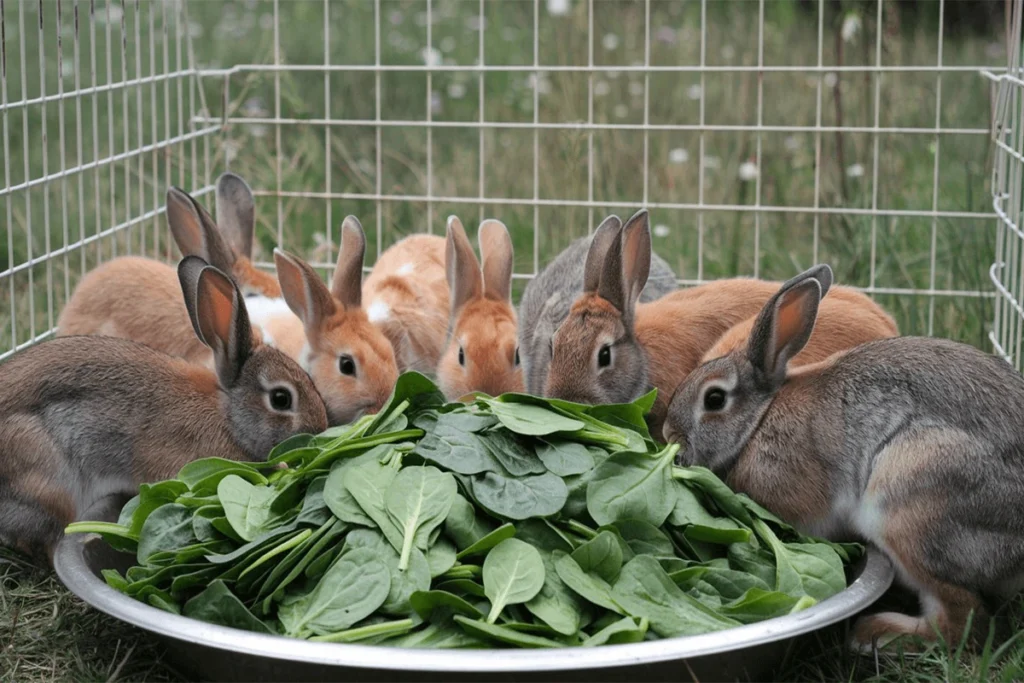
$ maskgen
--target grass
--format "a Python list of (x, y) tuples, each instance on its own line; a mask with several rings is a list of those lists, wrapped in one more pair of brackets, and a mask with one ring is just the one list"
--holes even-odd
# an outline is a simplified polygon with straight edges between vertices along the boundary
[[(829, 262), (844, 283), (902, 290), (928, 288), (990, 292), (987, 275), (995, 247), (990, 184), (991, 145), (987, 135), (843, 132), (656, 131), (523, 129), (517, 124), (587, 121), (592, 87), (594, 123), (637, 124), (656, 124), (701, 124), (716, 126), (754, 125), (810, 126), (857, 127), (934, 128), (939, 82), (934, 74), (838, 72), (815, 74), (721, 72), (643, 75), (619, 70), (645, 60), (644, 3), (595, 1), (593, 62), (608, 71), (551, 73), (535, 80), (529, 72), (441, 73), (384, 72), (379, 78), (380, 118), (399, 121), (500, 122), (506, 127), (387, 127), (375, 131), (379, 81), (371, 71), (237, 73), (229, 79), (179, 77), (11, 109), (4, 117), (6, 187), (116, 155), (117, 160), (5, 198), (0, 270), (71, 244), (68, 250), (0, 281), (0, 353), (51, 328), (80, 275), (101, 260), (126, 251), (170, 257), (168, 236), (158, 211), (168, 184), (204, 189), (229, 165), (258, 190), (257, 258), (265, 261), (279, 237), (287, 249), (330, 263), (342, 216), (359, 215), (372, 246), (385, 247), (411, 231), (441, 231), (445, 216), (456, 211), (467, 224), (490, 214), (508, 223), (516, 249), (516, 273), (528, 274), (611, 211), (601, 203), (638, 205), (645, 192), (650, 202), (741, 207), (700, 211), (691, 208), (654, 210), (655, 248), (684, 280), (749, 274), (782, 279), (818, 260)], [(85, 0), (41, 3), (5, 3), (7, 101), (187, 69), (189, 32), (197, 64), (213, 68), (274, 62), (273, 3), (269, 0), (125, 3), (96, 2), (95, 22)], [(84, 607), (55, 581), (6, 552), (0, 560), (0, 680), (177, 680), (149, 637)], [(1024, 649), (1014, 643), (997, 661), (935, 647), (923, 655), (855, 658), (842, 654), (842, 631), (829, 630), (804, 641), (781, 676), (787, 680), (969, 681), (1021, 679)], [(292, 64), (374, 64), (374, 2), (330, 2), (326, 26), (322, 0), (279, 0), (280, 61)], [(922, 3), (918, 17), (904, 24), (886, 1), (879, 32), (875, 4), (847, 5), (861, 24), (851, 41), (841, 37), (846, 14), (827, 2), (820, 56), (824, 67), (874, 64), (879, 33), (885, 65), (935, 65), (938, 3)], [(934, 297), (880, 294), (905, 333), (948, 336), (986, 348), (992, 300), (976, 296)], [(789, 1), (764, 3), (763, 64), (813, 67), (819, 62), (818, 16)], [(711, 66), (758, 64), (758, 2), (707, 2), (705, 63)], [(649, 62), (654, 65), (701, 64), (701, 3), (651, 0)], [(534, 5), (527, 1), (484, 3), (484, 61), (489, 65), (528, 65), (534, 62)], [(480, 56), (478, 0), (435, 0), (430, 6), (432, 58), (469, 66)], [(422, 0), (380, 0), (381, 64), (423, 64), (428, 8)], [(573, 0), (565, 17), (538, 12), (536, 56), (541, 65), (587, 65), (589, 56), (587, 3)], [(985, 130), (992, 116), (988, 83), (974, 72), (942, 76), (941, 127)], [(944, 65), (1006, 64), (1002, 36), (961, 35), (947, 20), (942, 56)], [(963, 212), (966, 219), (749, 210), (759, 199), (764, 207)], [(503, 203), (307, 198), (302, 192), (369, 194), (500, 199)], [(190, 133), (190, 115), (205, 113), (218, 123), (222, 114), (243, 119), (193, 139), (168, 146), (160, 141)], [(366, 120), (359, 126), (269, 125), (253, 120), (275, 116), (277, 91), (283, 118)], [(759, 181), (741, 179), (740, 166), (755, 159), (760, 144)], [(1020, 631), (1017, 603), (1010, 616), (1011, 630)], [(552, 205), (529, 206), (534, 194)]]

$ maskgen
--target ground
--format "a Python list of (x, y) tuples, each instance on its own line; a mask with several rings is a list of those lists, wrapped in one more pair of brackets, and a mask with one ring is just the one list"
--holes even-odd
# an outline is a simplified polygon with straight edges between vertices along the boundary
[[(985, 133), (905, 133), (906, 128), (985, 129), (992, 115), (990, 85), (973, 70), (942, 75), (911, 71), (849, 71), (859, 65), (913, 66), (939, 63), (938, 2), (920, 2), (918, 15), (905, 15), (885, 1), (880, 26), (874, 2), (649, 2), (620, 2), (547, 1), (534, 3), (449, 0), (414, 0), (189, 2), (187, 22), (174, 23), (180, 3), (64, 3), (8, 3), (5, 18), (6, 102), (125, 80), (137, 85), (104, 89), (60, 106), (53, 99), (4, 111), (3, 127), (9, 146), (6, 187), (114, 155), (118, 159), (8, 197), (0, 263), (17, 265), (64, 246), (66, 250), (0, 282), (11, 302), (0, 310), (0, 353), (51, 328), (81, 272), (116, 253), (171, 254), (159, 210), (168, 183), (191, 189), (207, 186), (228, 164), (258, 192), (257, 260), (266, 262), (276, 242), (313, 260), (332, 263), (342, 216), (356, 214), (367, 229), (371, 256), (411, 231), (441, 231), (447, 214), (458, 213), (472, 233), (475, 219), (493, 215), (508, 223), (516, 247), (516, 273), (529, 274), (609, 211), (571, 205), (571, 201), (716, 204), (716, 210), (675, 209), (652, 212), (654, 246), (684, 280), (742, 274), (784, 278), (820, 259), (830, 262), (840, 283), (883, 288), (991, 291), (987, 273), (995, 252), (995, 219), (970, 217), (991, 211), (991, 141)], [(157, 645), (139, 632), (93, 611), (68, 594), (53, 577), (0, 550), (0, 680), (176, 680)], [(935, 648), (922, 655), (855, 658), (843, 654), (841, 631), (811, 637), (781, 675), (786, 680), (964, 681), (1023, 678), (1024, 646), (1014, 641), (995, 658)], [(227, 78), (144, 80), (152, 74), (188, 69), (187, 31), (198, 66), (217, 68), (273, 62), (277, 34), (282, 63), (375, 64), (374, 12), (380, 19), (380, 63), (472, 65), (482, 50), (487, 65), (601, 65), (607, 72), (528, 73), (418, 72), (350, 70), (262, 73), (244, 70)], [(905, 333), (949, 336), (990, 350), (991, 300), (977, 296), (935, 297), (879, 294)], [(1006, 65), (1002, 28), (965, 34), (947, 17), (941, 50), (946, 66)], [(768, 73), (718, 71), (644, 74), (616, 69), (636, 64), (733, 66), (758, 64), (761, 35), (764, 65), (823, 66), (823, 71)], [(178, 145), (155, 144), (184, 132), (189, 113), (201, 114), (200, 91), (217, 126), (226, 100), (232, 117), (249, 120)], [(650, 125), (710, 124), (710, 131), (523, 129), (534, 121), (642, 124)], [(339, 198), (378, 191), (383, 195), (508, 198), (508, 205)], [(284, 119), (364, 119), (369, 125), (267, 124), (278, 111)], [(379, 141), (373, 123), (378, 113), (383, 121), (450, 121), (445, 128), (383, 126)], [(736, 210), (758, 202), (765, 206), (853, 210), (852, 214)], [(480, 129), (457, 125), (483, 119), (510, 125)], [(1009, 610), (1011, 631), (1020, 632), (1020, 603)], [(515, 200), (535, 197), (552, 202), (535, 209)], [(921, 217), (934, 208), (961, 217)], [(870, 215), (872, 207), (911, 214)], [(735, 129), (762, 122), (765, 132)]]

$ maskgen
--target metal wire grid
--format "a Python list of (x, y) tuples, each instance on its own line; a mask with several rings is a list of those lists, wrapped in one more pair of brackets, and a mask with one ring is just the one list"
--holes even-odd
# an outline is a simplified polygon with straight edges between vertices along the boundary
[[(374, 64), (332, 64), (330, 0), (323, 0), (324, 63), (289, 64), (282, 55), (280, 0), (273, 0), (273, 64), (238, 64), (221, 70), (196, 67), (186, 0), (127, 4), (120, 18), (120, 36), (112, 35), (111, 0), (41, 0), (16, 3), (21, 85), (18, 98), (8, 100), (7, 31), (15, 25), (10, 0), (0, 0), (4, 58), (1, 108), (4, 128), (5, 184), (0, 193), (6, 201), (8, 263), (0, 278), (9, 282), (11, 347), (0, 358), (51, 334), (55, 321), (54, 260), (62, 259), (65, 297), (71, 289), (71, 255), (78, 252), (80, 274), (89, 264), (85, 248), (96, 243), (96, 261), (126, 252), (170, 257), (169, 243), (160, 235), (163, 190), (172, 180), (201, 196), (211, 191), (211, 135), (231, 136), (231, 126), (272, 125), (277, 151), (274, 188), (255, 188), (256, 196), (276, 199), (277, 244), (284, 246), (284, 199), (327, 200), (327, 241), (336, 228), (329, 200), (370, 200), (377, 204), (376, 254), (384, 250), (381, 202), (418, 202), (431, 209), (436, 204), (533, 207), (532, 272), (515, 272), (516, 279), (530, 278), (540, 269), (539, 209), (550, 206), (577, 206), (588, 210), (588, 226), (594, 226), (597, 209), (633, 210), (639, 202), (653, 209), (689, 210), (696, 213), (698, 238), (696, 278), (681, 280), (682, 285), (705, 283), (705, 213), (727, 211), (754, 215), (754, 277), (760, 274), (761, 217), (773, 213), (813, 215), (813, 260), (818, 261), (821, 217), (831, 215), (868, 216), (871, 220), (871, 257), (868, 293), (929, 297), (928, 334), (933, 330), (935, 297), (992, 297), (991, 291), (937, 288), (936, 236), (940, 219), (1001, 219), (1000, 249), (1011, 243), (1005, 229), (1023, 235), (996, 199), (995, 212), (939, 210), (940, 149), (944, 137), (991, 135), (986, 121), (971, 127), (942, 127), (942, 75), (985, 72), (1000, 83), (1000, 113), (1010, 111), (1006, 85), (1021, 83), (999, 67), (943, 65), (944, 0), (939, 1), (936, 65), (898, 66), (882, 64), (883, 0), (877, 3), (874, 65), (840, 66), (824, 64), (824, 0), (817, 1), (817, 63), (813, 65), (768, 65), (764, 59), (765, 0), (759, 0), (758, 64), (723, 66), (707, 64), (708, 0), (700, 0), (700, 61), (697, 65), (663, 66), (651, 64), (651, 0), (644, 0), (644, 64), (615, 66), (617, 72), (644, 74), (644, 115), (642, 124), (617, 124), (594, 121), (595, 75), (610, 69), (594, 63), (594, 0), (587, 0), (589, 33), (587, 66), (555, 66), (540, 64), (539, 0), (533, 2), (533, 64), (515, 66), (485, 64), (485, 31), (480, 28), (476, 65), (394, 65), (381, 63), (381, 0), (374, 0)], [(706, 202), (706, 164), (700, 163), (697, 202), (650, 202), (649, 138), (652, 132), (697, 132), (700, 160), (704, 159), (706, 133), (752, 133), (757, 137), (754, 162), (761, 169), (763, 133), (812, 133), (815, 139), (813, 204), (782, 207), (763, 203), (761, 175), (757, 174), (753, 205)], [(334, 129), (373, 126), (376, 135), (375, 186), (373, 193), (333, 191), (331, 147), (326, 144), (325, 189), (285, 190), (282, 181), (282, 128), (296, 125)], [(881, 80), (874, 78), (874, 120), (871, 126), (823, 126), (823, 77), (829, 73), (915, 73), (936, 75), (934, 127), (881, 126)], [(763, 77), (758, 79), (756, 125), (725, 125), (706, 122), (705, 76), (723, 73), (804, 73), (817, 77), (815, 125), (765, 125)], [(880, 207), (878, 197), (881, 135), (923, 136), (934, 140), (932, 209), (904, 210)], [(821, 206), (822, 135), (836, 132), (873, 135), (871, 207)], [(887, 217), (931, 219), (930, 275), (928, 288), (880, 287), (876, 282), (878, 220)], [(595, 198), (595, 133), (608, 130), (637, 131), (643, 134), (642, 196), (634, 202), (611, 202)], [(542, 199), (540, 195), (540, 131), (579, 131), (587, 134), (588, 199)], [(523, 129), (533, 132), (533, 193), (517, 198), (490, 196), (485, 187), (485, 131), (493, 129)], [(445, 196), (435, 193), (432, 131), (453, 127), (479, 130), (479, 193), (475, 196)], [(388, 193), (382, 184), (382, 132), (389, 128), (420, 128), (426, 131), (426, 193)], [(698, 124), (652, 124), (649, 117), (650, 77), (659, 73), (699, 74), (701, 89)], [(533, 122), (486, 121), (483, 81), (491, 73), (533, 73)], [(587, 121), (549, 122), (539, 120), (539, 74), (583, 72), (587, 74)], [(434, 121), (430, 101), (434, 74), (458, 72), (478, 75), (480, 111), (477, 121)], [(424, 120), (395, 120), (382, 117), (381, 75), (394, 72), (425, 73), (428, 100)], [(374, 74), (375, 117), (368, 119), (332, 118), (330, 74), (362, 71)], [(281, 95), (281, 75), (304, 72), (324, 74), (325, 116), (319, 119), (288, 116)], [(262, 72), (274, 78), (273, 116), (246, 115), (228, 108), (233, 77)], [(992, 338), (1000, 349), (1020, 346), (1019, 304), (998, 277), (992, 275), (1003, 297)], [(136, 126), (123, 126), (121, 151), (115, 151), (114, 116), (108, 117), (107, 150), (101, 150), (96, 111), (105, 95), (108, 111), (114, 110), (114, 93), (122, 94), (122, 121), (129, 123), (129, 93), (136, 94)], [(56, 94), (48, 80), (47, 61), (55, 58), (59, 68), (67, 58), (60, 16), (69, 10), (74, 13), (73, 50), (74, 88), (65, 92), (63, 78), (56, 78)], [(47, 168), (47, 127), (30, 130), (30, 109), (38, 107), (45, 122), (49, 104), (59, 110), (59, 169)], [(39, 96), (30, 98), (26, 80), (26, 17), (38, 13)], [(27, 275), (29, 292), (39, 293), (38, 268), (45, 267), (46, 320), (37, 320), (35, 305), (20, 312), (15, 276)], [(1019, 184), (1020, 141), (1005, 128), (995, 141), (1003, 152), (993, 176), (1005, 185), (1009, 157)], [(138, 31), (143, 21), (163, 28), (162, 61), (150, 43), (150, 73), (143, 74)], [(19, 182), (10, 171), (12, 120), (21, 111), (24, 176)], [(23, 197), (27, 257), (15, 259), (13, 205)], [(77, 164), (67, 166), (64, 106), (73, 101)], [(50, 192), (60, 193), (62, 240), (58, 246), (51, 241)], [(33, 193), (42, 189), (43, 248), (33, 242)], [(83, 157), (83, 106), (92, 105), (92, 160)], [(222, 110), (218, 116), (205, 102), (203, 83), (220, 83)], [(47, 53), (44, 14), (57, 12), (55, 55)], [(89, 35), (88, 85), (81, 83), (83, 24)], [(106, 75), (97, 65), (97, 27), (105, 29)], [(151, 142), (144, 144), (144, 94), (150, 90)], [(433, 48), (431, 15), (435, 0), (425, 0), (427, 48)], [(1020, 0), (1014, 2), (1015, 57), (1019, 60)], [(90, 201), (106, 225), (97, 220), (92, 234), (85, 234)], [(29, 168), (32, 145), (43, 149), (41, 172)], [(1021, 272), (1024, 258), (1019, 254), (997, 272)], [(78, 239), (67, 210), (72, 199), (78, 200)], [(120, 37), (120, 80), (113, 70), (114, 39)], [(158, 130), (158, 87), (163, 86), (162, 132)], [(109, 190), (109, 216), (103, 216), (101, 190)], [(89, 171), (95, 176), (92, 197), (84, 185)], [(129, 78), (129, 53), (135, 56), (134, 78)], [(146, 240), (145, 224), (152, 224), (152, 243)], [(479, 16), (485, 15), (485, 0), (479, 0)], [(1005, 302), (1016, 308), (1011, 322)], [(120, 165), (124, 182), (114, 177)], [(326, 260), (313, 265), (330, 269)], [(1024, 293), (1024, 278), (1016, 292)]]
[(1022, 66), (1021, 28), (1024, 21), (1024, 1), (1013, 0), (1008, 42), (1008, 70), (998, 75), (987, 71), (986, 76), (998, 84), (998, 91), (993, 139), (996, 151), (992, 180), (993, 208), (996, 216), (997, 232), (996, 260), (991, 267), (990, 276), (997, 293), (993, 328), (989, 334), (996, 351), (1020, 371), (1024, 368), (1021, 350), (1024, 333), (1024, 310), (1021, 303), (1024, 299), (1024, 232), (1021, 219), (1024, 214), (1024, 108), (1024, 84)]

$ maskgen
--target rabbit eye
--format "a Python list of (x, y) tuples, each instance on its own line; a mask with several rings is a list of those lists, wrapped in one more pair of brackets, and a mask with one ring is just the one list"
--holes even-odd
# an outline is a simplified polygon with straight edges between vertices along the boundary
[(465, 356), (463, 347), (459, 346), (459, 354), (458, 359), (460, 366), (466, 367), (465, 366)]
[(352, 376), (356, 376), (356, 365), (354, 360), (351, 356), (346, 354), (347, 355), (341, 355), (339, 359), (339, 370), (343, 375)]
[(284, 388), (275, 388), (270, 391), (269, 397), (271, 409), (282, 412), (290, 410), (293, 404), (292, 392)]
[(598, 360), (598, 364), (600, 368), (608, 367), (611, 363), (611, 349), (609, 345), (604, 345), (599, 349)]
[(714, 387), (707, 390), (704, 395), (704, 409), (708, 411), (715, 412), (724, 408), (726, 401), (726, 395), (725, 391), (718, 387)]
[(520, 358), (519, 349), (517, 346), (515, 350), (514, 361), (514, 365), (518, 367), (520, 364)]

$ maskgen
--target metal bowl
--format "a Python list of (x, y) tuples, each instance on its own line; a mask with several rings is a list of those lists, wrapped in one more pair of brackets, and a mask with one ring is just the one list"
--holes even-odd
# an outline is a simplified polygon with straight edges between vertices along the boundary
[(873, 547), (853, 569), (854, 581), (846, 590), (800, 613), (715, 633), (601, 647), (540, 650), (431, 650), (390, 648), (351, 644), (329, 644), (261, 634), (214, 625), (167, 613), (129, 597), (109, 587), (100, 576), (101, 569), (112, 568), (124, 571), (134, 563), (134, 557), (114, 550), (96, 535), (69, 535), (60, 542), (54, 560), (57, 575), (70, 590), (94, 608), (155, 634), (165, 642), (170, 659), (180, 669), (201, 679), (230, 681), (291, 681), (384, 680), (423, 681), (556, 679), (560, 680), (709, 680), (764, 679), (780, 664), (792, 639), (851, 617), (876, 601), (890, 586), (894, 573), (889, 560)]

